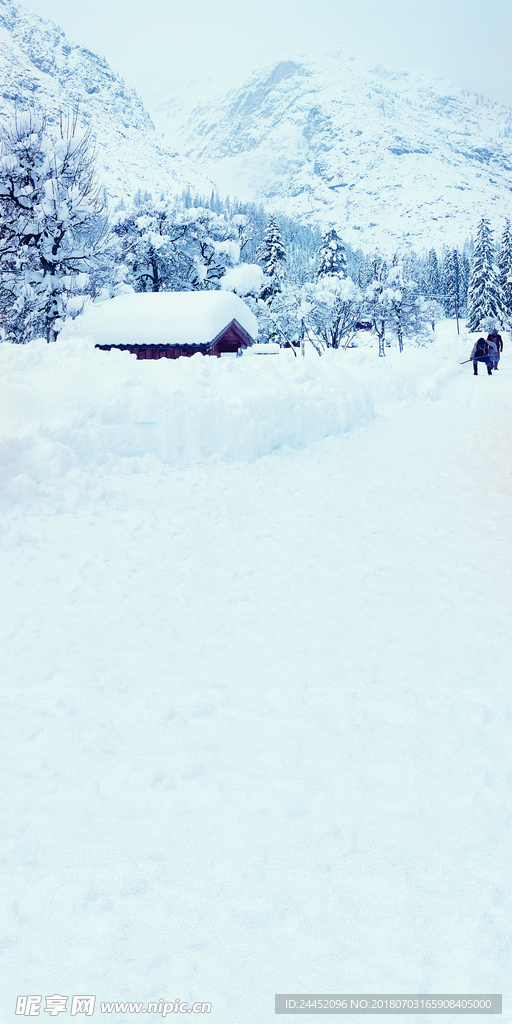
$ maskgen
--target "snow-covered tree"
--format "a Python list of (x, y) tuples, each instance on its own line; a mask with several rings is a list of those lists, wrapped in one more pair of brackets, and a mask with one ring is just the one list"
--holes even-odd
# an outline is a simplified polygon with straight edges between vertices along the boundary
[[(229, 222), (236, 235), (240, 253), (240, 256), (248, 246), (254, 241), (258, 234), (256, 225), (254, 221), (248, 214), (238, 213), (230, 214)], [(218, 204), (218, 193), (217, 195), (217, 206)]]
[(396, 265), (400, 262), (404, 278), (411, 281), (419, 282), (421, 274), (420, 266), (420, 262), (416, 254), (413, 250), (407, 250), (399, 259), (396, 254), (392, 264)]
[(232, 291), (242, 297), (248, 297), (256, 299), (260, 296), (264, 281), (264, 276), (262, 268), (259, 264), (240, 263), (239, 265), (227, 270), (220, 282), (222, 290)]
[(142, 205), (139, 196), (136, 200), (130, 210), (120, 211), (114, 218), (114, 230), (118, 243), (119, 258), (125, 270), (125, 280), (137, 291), (155, 291), (183, 289), (192, 287), (191, 279), (194, 268), (192, 255), (183, 253), (181, 244), (186, 237), (188, 221), (170, 209), (165, 200), (157, 204), (149, 203)]
[(374, 275), (374, 258), (372, 254), (366, 254), (358, 263), (357, 272), (354, 278), (355, 282), (362, 292), (364, 292), (369, 284), (373, 279)]
[(371, 321), (378, 338), (378, 351), (379, 357), (385, 357), (385, 340), (386, 328), (389, 324), (392, 308), (391, 304), (393, 289), (389, 287), (387, 279), (388, 273), (387, 264), (377, 252), (372, 259), (372, 277), (366, 289), (365, 300), (365, 314)]
[(496, 255), (489, 220), (485, 217), (479, 222), (468, 289), (468, 316), (467, 327), (470, 332), (479, 330), (484, 319), (491, 317), (502, 323), (503, 319), (503, 310), (498, 268), (496, 264)]
[(509, 219), (507, 218), (502, 236), (498, 260), (500, 283), (503, 310), (508, 323), (512, 320), (512, 233)]
[(362, 315), (363, 299), (360, 291), (351, 279), (325, 275), (318, 281), (305, 283), (300, 287), (284, 284), (271, 303), (266, 302), (261, 299), (254, 301), (245, 297), (258, 319), (259, 336), (280, 344), (310, 342), (319, 354), (326, 348), (339, 348), (343, 342), (347, 343), (356, 331), (356, 324)]
[(430, 302), (433, 300), (439, 302), (441, 293), (439, 267), (436, 251), (433, 248), (429, 251), (426, 270), (424, 281), (424, 292), (426, 300)]
[(325, 276), (332, 276), (345, 277), (347, 270), (347, 260), (345, 247), (335, 228), (331, 228), (322, 232), (322, 241), (318, 255), (317, 280)]
[(459, 334), (459, 319), (461, 312), (461, 289), (462, 283), (461, 276), (461, 258), (457, 249), (453, 248), (448, 250), (445, 257), (444, 266), (445, 302), (445, 309), (448, 317), (455, 317), (457, 324), (457, 331)]
[(284, 285), (279, 292), (275, 294), (272, 303), (247, 294), (244, 299), (256, 316), (258, 321), (258, 336), (261, 341), (276, 343), (282, 346), (299, 341), (301, 334), (301, 312), (302, 294), (300, 289)]
[(192, 277), (193, 288), (206, 289), (219, 288), (221, 280), (227, 269), (238, 263), (240, 256), (240, 245), (238, 239), (238, 230), (225, 215), (219, 215), (208, 209), (200, 208), (194, 211), (195, 217), (190, 219), (187, 232), (187, 238), (193, 250), (194, 271)]
[(207, 208), (195, 206), (184, 208), (181, 203), (163, 201), (117, 213), (114, 230), (119, 240), (121, 257), (128, 270), (127, 281), (138, 291), (151, 291), (209, 289), (218, 288), (226, 270), (238, 262), (246, 225), (237, 218), (235, 224), (223, 214), (218, 214)]
[(459, 286), (461, 315), (466, 316), (467, 314), (467, 303), (468, 289), (471, 266), (467, 254), (463, 251), (460, 262), (460, 282)]
[(396, 335), (400, 352), (402, 352), (404, 337), (417, 338), (425, 334), (425, 314), (424, 303), (419, 294), (417, 282), (410, 277), (403, 262), (395, 254), (385, 282), (387, 286), (381, 294), (381, 303), (388, 306), (389, 311), (388, 315), (389, 325)]
[(7, 336), (19, 341), (29, 340), (36, 333), (44, 333), (48, 341), (55, 341), (65, 315), (79, 311), (83, 302), (81, 298), (88, 284), (88, 271), (104, 253), (108, 237), (108, 227), (102, 192), (95, 178), (94, 153), (89, 132), (80, 130), (78, 123), (78, 111), (62, 119), (57, 127), (50, 130), (44, 113), (34, 108), (26, 112), (17, 111), (2, 123), (0, 131), (1, 156), (0, 165), (0, 298)]
[(268, 282), (263, 287), (261, 298), (271, 304), (275, 297), (282, 289), (282, 283), (286, 270), (287, 256), (280, 229), (275, 216), (271, 216), (263, 241), (257, 250), (257, 260), (262, 266)]
[(356, 332), (356, 323), (362, 318), (363, 301), (361, 292), (351, 278), (332, 275), (323, 275), (316, 283), (303, 286), (304, 299), (311, 305), (307, 322), (328, 348), (338, 349), (344, 340), (346, 344)]
[(435, 327), (436, 323), (443, 319), (445, 315), (444, 309), (438, 301), (434, 298), (426, 298), (424, 301), (424, 314), (426, 319), (430, 324), (432, 331), (435, 331)]

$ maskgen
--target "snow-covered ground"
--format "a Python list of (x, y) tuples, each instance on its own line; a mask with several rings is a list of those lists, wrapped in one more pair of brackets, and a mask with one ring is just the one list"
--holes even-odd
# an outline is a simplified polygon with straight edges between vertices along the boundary
[[(208, 1019), (223, 1024), (271, 1024), (275, 992), (503, 992), (509, 1013), (511, 930), (510, 872), (512, 843), (510, 811), (512, 491), (512, 378), (508, 336), (499, 372), (490, 377), (459, 364), (471, 347), (444, 324), (435, 344), (378, 359), (374, 347), (295, 359), (290, 351), (273, 357), (139, 362), (127, 353), (96, 351), (87, 341), (0, 348), (1, 589), (0, 646), (2, 689), (2, 1021), (13, 1021), (16, 995), (97, 994), (99, 1000), (204, 1000), (214, 1006)], [(104, 1019), (133, 1020), (135, 1015), (111, 1013)]]

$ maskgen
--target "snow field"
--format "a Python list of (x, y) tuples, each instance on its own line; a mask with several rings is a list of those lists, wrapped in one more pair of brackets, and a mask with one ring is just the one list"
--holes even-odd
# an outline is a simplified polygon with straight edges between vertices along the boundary
[[(472, 348), (442, 324), (434, 346), (379, 358), (367, 347), (302, 361), (282, 357), (146, 363), (112, 352), (107, 377), (98, 373), (85, 341), (67, 356), (56, 347), (0, 348), (4, 462), (1, 636), (3, 787), (3, 1016), (11, 1021), (17, 993), (96, 993), (101, 1000), (201, 999), (213, 1002), (212, 1021), (273, 1022), (275, 991), (394, 992), (503, 991), (509, 1007), (510, 901), (510, 637), (512, 376), (508, 363), (508, 337), (499, 372), (490, 379), (458, 364)], [(233, 423), (234, 382), (245, 410), (287, 410), (281, 392), (313, 412), (347, 394), (366, 412), (346, 429), (291, 445), (275, 425), (276, 450), (258, 458), (253, 436), (236, 462), (211, 444), (212, 455), (184, 441), (178, 466), (154, 453), (137, 430), (142, 404), (163, 410), (167, 366), (186, 409), (211, 408), (212, 394), (222, 395), (226, 434)], [(137, 453), (115, 451), (107, 426), (134, 431)]]

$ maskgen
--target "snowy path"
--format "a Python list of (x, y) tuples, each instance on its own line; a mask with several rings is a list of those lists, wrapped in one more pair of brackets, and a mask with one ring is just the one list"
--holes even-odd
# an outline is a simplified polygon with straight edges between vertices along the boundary
[(2, 791), (6, 888), (2, 913), (5, 1020), (11, 1020), (16, 994), (96, 992), (99, 1000), (211, 1000), (217, 1022), (271, 1022), (274, 992), (508, 992), (510, 977), (510, 792), (512, 499), (512, 372), (506, 363), (492, 379), (457, 375), (439, 386), (437, 398), (387, 403), (369, 425), (296, 451), (282, 451), (252, 463), (219, 463), (177, 471), (154, 460), (90, 481), (91, 497), (55, 511), (34, 499), (9, 511), (3, 565), (2, 643), (4, 784)]

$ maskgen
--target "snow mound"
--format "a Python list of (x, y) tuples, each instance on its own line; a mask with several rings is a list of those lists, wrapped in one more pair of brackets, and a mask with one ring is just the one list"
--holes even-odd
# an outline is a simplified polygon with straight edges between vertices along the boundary
[(124, 294), (97, 305), (89, 304), (81, 317), (67, 323), (61, 335), (62, 340), (88, 336), (97, 344), (162, 344), (174, 346), (209, 344), (235, 319), (252, 338), (256, 338), (258, 330), (256, 318), (243, 300), (231, 292), (218, 291), (190, 292), (171, 292)]
[(283, 447), (300, 448), (327, 436), (340, 434), (370, 420), (373, 415), (372, 397), (363, 386), (346, 373), (341, 361), (330, 352), (320, 360), (314, 352), (304, 359), (287, 349), (270, 359), (218, 359), (199, 355), (175, 360), (140, 361), (125, 351), (92, 349), (90, 339), (68, 339), (49, 346), (41, 340), (26, 346), (0, 345), (0, 475), (20, 496), (45, 481), (75, 472), (82, 466), (93, 469), (115, 458), (151, 456), (180, 468), (211, 460), (251, 461)]
[(268, 342), (266, 343), (257, 343), (244, 350), (243, 354), (244, 358), (251, 357), (257, 355), (274, 355), (282, 353), (281, 346), (277, 343)]
[(258, 295), (261, 290), (265, 276), (261, 267), (257, 264), (251, 264), (245, 263), (227, 270), (225, 274), (221, 279), (220, 286), (222, 290), (231, 291), (236, 292), (240, 296), (251, 294)]

